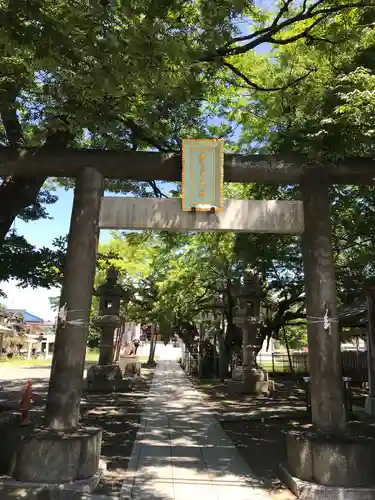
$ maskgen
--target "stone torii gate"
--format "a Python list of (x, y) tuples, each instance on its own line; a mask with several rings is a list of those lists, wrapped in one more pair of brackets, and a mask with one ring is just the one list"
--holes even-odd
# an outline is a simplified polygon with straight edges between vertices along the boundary
[(179, 200), (161, 200), (118, 198), (103, 198), (104, 177), (141, 180), (181, 181), (181, 155), (151, 153), (66, 150), (61, 152), (31, 151), (26, 170), (22, 161), (13, 161), (12, 150), (0, 147), (0, 174), (24, 176), (32, 169), (34, 175), (77, 177), (76, 181), (63, 289), (67, 313), (64, 324), (58, 324), (47, 406), (47, 418), (50, 429), (67, 430), (77, 427), (78, 422), (87, 333), (95, 270), (99, 228), (155, 229), (177, 231), (200, 230), (297, 233), (303, 232), (302, 245), (306, 287), (306, 301), (308, 328), (312, 422), (319, 431), (334, 434), (346, 428), (340, 357), (340, 336), (337, 314), (336, 286), (333, 260), (329, 194), (331, 184), (374, 184), (375, 161), (363, 159), (352, 159), (337, 165), (313, 165), (304, 156), (286, 158), (257, 156), (225, 155), (224, 181), (248, 183), (257, 182), (280, 184), (300, 184), (302, 202), (270, 201), (228, 201), (223, 213), (185, 213), (178, 206)]
[[(330, 210), (328, 195), (330, 184), (374, 184), (375, 161), (362, 158), (349, 159), (339, 164), (314, 165), (304, 156), (225, 155), (224, 180), (231, 182), (260, 182), (278, 184), (300, 184), (303, 203), (286, 201), (227, 201), (226, 211), (218, 214), (178, 212), (178, 200), (166, 200), (103, 198), (104, 177), (141, 180), (181, 181), (181, 155), (143, 152), (116, 152), (93, 150), (65, 149), (59, 152), (32, 148), (27, 149), (27, 166), (23, 160), (13, 160), (18, 156), (13, 148), (0, 147), (0, 175), (28, 176), (31, 168), (34, 175), (45, 176), (76, 177), (76, 183), (68, 245), (64, 285), (64, 294), (67, 306), (67, 316), (63, 334), (57, 332), (47, 411), (49, 426), (58, 429), (71, 428), (77, 425), (87, 329), (95, 269), (97, 244), (100, 228), (158, 229), (171, 230), (205, 230), (297, 233), (303, 231), (303, 250), (306, 286), (312, 409), (312, 419), (318, 428), (328, 430), (345, 429), (345, 418), (340, 367), (340, 339), (337, 321), (335, 279), (332, 252)], [(328, 331), (324, 317), (330, 322)]]

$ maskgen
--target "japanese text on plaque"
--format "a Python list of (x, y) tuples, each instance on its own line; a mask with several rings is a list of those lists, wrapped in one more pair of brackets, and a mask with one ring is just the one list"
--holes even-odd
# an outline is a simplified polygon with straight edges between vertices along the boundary
[(182, 204), (183, 210), (188, 211), (196, 210), (203, 211), (208, 211), (212, 208), (219, 210), (223, 210), (223, 140), (201, 139), (187, 139), (183, 140), (182, 155), (183, 162), (182, 177)]

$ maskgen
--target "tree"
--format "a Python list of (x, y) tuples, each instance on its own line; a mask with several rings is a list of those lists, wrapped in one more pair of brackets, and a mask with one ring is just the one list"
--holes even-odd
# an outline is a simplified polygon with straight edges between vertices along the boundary
[[(220, 10), (217, 16), (207, 15), (200, 21), (201, 8), (178, 1), (161, 6), (150, 0), (131, 4), (76, 2), (73, 9), (70, 2), (61, 0), (52, 7), (49, 2), (43, 1), (33, 5), (10, 2), (2, 11), (2, 32), (7, 50), (2, 57), (4, 76), (0, 84), (2, 135), (8, 145), (14, 148), (14, 154), (27, 163), (24, 147), (60, 148), (86, 146), (115, 149), (119, 147), (130, 149), (153, 147), (163, 150), (176, 147), (176, 134), (181, 137), (181, 127), (186, 131), (199, 125), (199, 105), (211, 85), (212, 70), (208, 69), (203, 73), (199, 65), (192, 65), (198, 50), (211, 50), (214, 41), (226, 41), (231, 31), (231, 17), (233, 9)], [(34, 203), (46, 178), (36, 178), (30, 172), (30, 178), (5, 178), (0, 190), (1, 238), (5, 237), (15, 216), (28, 206)]]
[[(339, 161), (347, 156), (373, 156), (373, 136), (372, 97), (374, 62), (371, 56), (375, 42), (373, 29), (374, 11), (370, 9), (347, 16), (340, 15), (333, 24), (324, 30), (327, 39), (323, 40), (323, 30), (315, 31), (314, 39), (297, 41), (294, 45), (281, 45), (267, 56), (252, 56), (242, 59), (240, 70), (244, 72), (250, 67), (254, 68), (259, 82), (268, 82), (270, 88), (277, 88), (286, 77), (296, 80), (306, 68), (317, 68), (308, 78), (278, 92), (267, 91), (254, 93), (240, 87), (241, 79), (236, 80), (237, 90), (232, 93), (231, 100), (223, 99), (223, 109), (226, 105), (230, 116), (242, 128), (236, 149), (245, 152), (284, 153), (293, 151), (310, 155), (312, 161)], [(373, 237), (375, 191), (372, 186), (334, 186), (331, 191), (334, 253), (339, 301), (346, 304), (361, 294), (364, 280), (374, 274)], [(299, 237), (243, 234), (237, 237), (238, 250), (243, 259), (252, 259), (257, 255), (255, 267), (259, 269), (278, 298), (277, 322), (272, 326), (275, 335), (285, 319), (304, 316), (303, 273)], [(253, 199), (299, 199), (298, 186), (251, 186), (243, 186), (243, 197)], [(295, 27), (288, 35), (293, 36)]]
[[(0, 82), (0, 109), (3, 143), (12, 146), (15, 160), (26, 162), (30, 151), (25, 150), (26, 145), (40, 148), (93, 147), (134, 149), (152, 147), (164, 151), (179, 149), (181, 138), (211, 131), (202, 121), (212, 113), (211, 106), (201, 106), (206, 99), (214, 100), (239, 81), (246, 83), (247, 88), (258, 90), (264, 89), (237, 67), (243, 57), (265, 42), (277, 47), (304, 41), (310, 43), (322, 40), (324, 32), (334, 30), (338, 19), (350, 20), (373, 2), (368, 1), (322, 0), (299, 2), (292, 0), (283, 1), (275, 12), (261, 10), (242, 0), (216, 2), (214, 11), (210, 1), (195, 3), (178, 0), (163, 5), (152, 0), (133, 3), (88, 2), (78, 1), (72, 9), (71, 3), (61, 0), (52, 4), (42, 0), (31, 5), (11, 1), (0, 10), (4, 45), (7, 49), (2, 56), (3, 76)], [(37, 207), (39, 193), (46, 179), (30, 172), (30, 177), (21, 178), (16, 176), (5, 178), (0, 189), (0, 241), (3, 242), (15, 217), (29, 206)], [(311, 68), (294, 80), (287, 77), (277, 89), (288, 88), (313, 72)], [(241, 35), (235, 21), (248, 20), (250, 34)], [(131, 190), (131, 183), (126, 183), (121, 189)], [(354, 37), (358, 35), (358, 25), (353, 26)], [(119, 189), (118, 183), (110, 183), (114, 187)]]
[[(202, 127), (199, 108), (201, 101), (212, 86), (212, 70), (204, 71), (190, 64), (200, 44), (208, 50), (213, 41), (199, 31), (191, 31), (199, 22), (200, 9), (186, 6), (179, 1), (160, 7), (152, 1), (127, 4), (89, 4), (79, 1), (72, 7), (71, 3), (61, 0), (52, 7), (46, 0), (30, 5), (11, 1), (0, 9), (0, 18), (5, 49), (0, 59), (3, 69), (0, 85), (1, 144), (13, 147), (13, 157), (27, 163), (27, 146), (46, 148), (85, 147), (134, 150), (152, 147), (162, 151), (178, 149), (181, 134), (194, 133)], [(50, 190), (51, 183), (31, 172), (28, 178), (5, 177), (0, 188), (0, 241), (4, 244), (6, 236), (16, 215), (27, 221), (48, 216), (44, 205), (55, 202), (56, 198)], [(162, 195), (155, 182), (138, 183), (123, 181), (107, 181), (107, 189), (119, 192), (133, 192), (140, 196)], [(220, 20), (211, 15), (204, 20), (204, 29), (217, 25), (215, 40), (226, 40), (230, 32), (230, 10)], [(32, 259), (21, 259), (19, 241), (9, 237), (6, 241), (8, 251), (3, 260), (7, 262), (10, 246), (14, 243), (13, 253), (17, 253), (22, 270), (18, 271), (12, 266), (13, 277), (22, 277)], [(71, 188), (72, 180), (58, 180), (60, 184)], [(38, 252), (32, 257), (42, 265)], [(37, 283), (46, 287), (46, 279)], [(33, 267), (29, 265), (28, 274), (32, 275)], [(29, 244), (27, 252), (33, 251)]]
[(60, 304), (60, 296), (51, 296), (48, 298), (50, 307), (56, 314), (59, 310)]
[[(259, 272), (263, 282), (271, 295), (279, 294), (278, 308), (273, 316), (263, 315), (261, 328), (253, 342), (260, 349), (265, 338), (279, 335), (281, 327), (297, 317), (304, 316), (302, 290), (296, 295), (290, 279), (289, 290), (284, 282), (280, 283), (270, 272), (274, 265), (272, 254), (264, 250), (263, 268), (256, 257), (258, 248), (250, 259), (249, 254), (241, 253), (237, 236), (232, 233), (213, 233), (179, 234), (140, 232), (118, 236), (100, 251), (112, 252), (116, 257), (104, 265), (114, 265), (125, 274), (127, 285), (133, 288), (133, 296), (126, 310), (127, 317), (139, 322), (150, 322), (157, 326), (164, 337), (169, 339), (173, 334), (178, 334), (189, 348), (193, 348), (199, 338), (199, 330), (203, 315), (208, 312), (213, 312), (214, 325), (219, 341), (221, 366), (228, 366), (231, 355), (235, 350), (240, 354), (242, 338), (240, 329), (235, 326), (234, 321), (236, 302), (236, 285), (245, 270), (250, 268)], [(290, 252), (282, 253), (277, 249), (284, 265), (290, 256)], [(226, 328), (220, 332), (219, 323), (224, 315)]]
[[(349, 154), (373, 154), (372, 92), (373, 8), (366, 8), (367, 2), (327, 1), (297, 3), (289, 0), (276, 13), (261, 11), (246, 3), (218, 3), (215, 15), (207, 13), (208, 3), (181, 5), (178, 1), (162, 8), (142, 1), (137, 4), (130, 23), (119, 6), (88, 6), (80, 2), (67, 14), (67, 2), (60, 1), (53, 9), (46, 1), (34, 6), (10, 4), (3, 16), (5, 35), (12, 53), (3, 55), (6, 76), (0, 82), (0, 113), (2, 118), (4, 143), (14, 146), (15, 159), (21, 152), (26, 163), (25, 145), (44, 147), (81, 147), (145, 149), (151, 146), (161, 151), (179, 150), (181, 138), (188, 135), (230, 135), (238, 126), (241, 131), (238, 145), (228, 144), (232, 150), (277, 152), (294, 151), (308, 153), (317, 161), (320, 157), (338, 159)], [(153, 250), (148, 257), (134, 258), (129, 249), (117, 248), (133, 257), (126, 260), (135, 299), (126, 313), (157, 322), (167, 334), (177, 328), (187, 339), (196, 336), (197, 311), (212, 305), (225, 312), (229, 325), (233, 299), (231, 286), (246, 267), (259, 271), (270, 294), (277, 297), (278, 309), (262, 326), (263, 336), (277, 336), (285, 322), (304, 315), (303, 276), (298, 237), (270, 235), (195, 235), (190, 241), (185, 235), (150, 237), (133, 235), (133, 247), (143, 256), (141, 244)], [(372, 188), (351, 187), (332, 190), (335, 250), (340, 298), (344, 302), (349, 294), (357, 293), (363, 277), (373, 271), (372, 236), (374, 196)], [(17, 212), (29, 217), (44, 215), (40, 190), (44, 179), (5, 179), (0, 191), (0, 210), (4, 209), (3, 235)], [(228, 186), (228, 195), (243, 198), (299, 198), (298, 188), (290, 186), (252, 186)], [(145, 183), (109, 182), (108, 188), (118, 191), (133, 191), (143, 196), (150, 193)], [(249, 35), (238, 35), (235, 23), (242, 14), (252, 21)], [(268, 42), (273, 48), (271, 55), (257, 56), (253, 48)], [(205, 118), (214, 115), (228, 119), (217, 126), (207, 124)], [(47, 259), (45, 284), (53, 275)], [(48, 33), (48, 44), (41, 43), (42, 33)], [(199, 259), (207, 259), (210, 265), (203, 269)], [(149, 188), (159, 196), (154, 182)], [(188, 287), (192, 279), (196, 286), (193, 291)], [(32, 207), (20, 213), (32, 200)], [(222, 244), (227, 247), (214, 256)], [(145, 64), (149, 69), (146, 79), (144, 73)], [(121, 267), (122, 257), (116, 263)]]
[(11, 279), (18, 279), (21, 287), (25, 287), (30, 286), (34, 288), (40, 286), (48, 288), (53, 285), (61, 283), (65, 256), (65, 243), (64, 239), (56, 239), (53, 243), (53, 249), (45, 248), (37, 249), (27, 242), (24, 237), (18, 236), (16, 232), (12, 232), (6, 238), (0, 254), (0, 282), (5, 282)]
[(306, 325), (290, 325), (285, 328), (285, 335), (279, 337), (279, 343), (284, 346), (288, 345), (290, 349), (300, 350), (307, 346), (307, 330)]

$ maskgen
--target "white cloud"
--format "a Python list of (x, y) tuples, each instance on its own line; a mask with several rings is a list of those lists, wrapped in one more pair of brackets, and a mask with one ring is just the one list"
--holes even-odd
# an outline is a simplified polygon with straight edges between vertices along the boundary
[(40, 317), (46, 321), (54, 321), (56, 314), (51, 310), (48, 298), (51, 296), (56, 296), (60, 295), (60, 288), (54, 288), (49, 289), (39, 288), (35, 289), (27, 288), (25, 289), (17, 287), (17, 281), (11, 280), (12, 281), (0, 283), (0, 289), (7, 295), (7, 299), (0, 299), (0, 300), (6, 307), (18, 309), (24, 309), (30, 313)]

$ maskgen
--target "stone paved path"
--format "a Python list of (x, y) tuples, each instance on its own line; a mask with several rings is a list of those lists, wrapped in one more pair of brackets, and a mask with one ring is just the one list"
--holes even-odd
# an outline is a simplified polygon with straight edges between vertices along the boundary
[(121, 500), (129, 499), (144, 500), (271, 500), (269, 493), (260, 487), (257, 479), (251, 472), (233, 443), (204, 406), (204, 400), (175, 361), (161, 360), (158, 365), (147, 400), (139, 429), (120, 496)]

